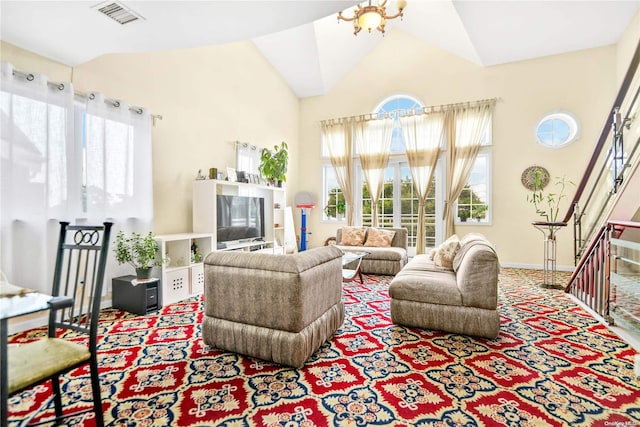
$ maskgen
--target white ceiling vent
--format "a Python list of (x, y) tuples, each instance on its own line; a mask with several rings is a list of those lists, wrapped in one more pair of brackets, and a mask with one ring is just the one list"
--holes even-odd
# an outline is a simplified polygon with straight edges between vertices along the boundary
[(97, 5), (93, 7), (93, 8), (122, 25), (133, 22), (139, 20), (144, 20), (144, 18), (139, 14), (133, 11), (119, 2), (113, 1), (108, 1)]

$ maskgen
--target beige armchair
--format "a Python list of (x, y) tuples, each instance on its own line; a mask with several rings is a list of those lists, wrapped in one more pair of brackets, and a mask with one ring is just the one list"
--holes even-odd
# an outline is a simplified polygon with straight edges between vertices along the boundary
[(303, 366), (307, 360), (344, 322), (344, 308), (342, 300), (341, 250), (328, 246), (290, 255), (277, 255), (243, 252), (213, 251), (204, 259), (205, 283), (205, 311), (202, 325), (203, 341), (213, 347), (299, 368)]

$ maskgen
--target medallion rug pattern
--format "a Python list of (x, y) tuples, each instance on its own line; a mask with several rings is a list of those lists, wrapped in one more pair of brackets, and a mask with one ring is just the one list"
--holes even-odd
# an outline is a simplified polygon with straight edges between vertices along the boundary
[[(347, 319), (334, 337), (312, 356), (303, 369), (292, 369), (204, 346), (201, 337), (202, 298), (194, 299), (164, 307), (158, 315), (136, 316), (112, 309), (102, 311), (99, 357), (105, 422), (111, 426), (267, 426), (271, 427), (356, 426), (640, 426), (640, 378), (634, 377), (634, 350), (560, 291), (538, 288), (542, 272), (504, 268), (500, 275), (501, 332), (497, 339), (489, 340), (394, 325), (390, 320), (388, 287), (391, 276), (365, 276), (365, 284), (354, 282), (343, 285)], [(36, 387), (10, 399), (10, 425), (14, 425), (38, 408), (42, 408), (35, 419), (52, 414), (49, 385)], [(62, 387), (75, 408), (90, 407), (91, 398), (88, 371), (79, 369), (66, 376)], [(27, 342), (45, 333), (40, 329), (14, 335), (11, 343)], [(69, 425), (94, 426), (92, 413), (69, 420)]]

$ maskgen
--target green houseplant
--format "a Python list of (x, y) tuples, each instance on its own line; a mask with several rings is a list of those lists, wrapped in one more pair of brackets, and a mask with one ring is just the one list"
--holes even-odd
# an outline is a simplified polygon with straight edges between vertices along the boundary
[(286, 175), (288, 164), (288, 146), (283, 140), (280, 145), (275, 145), (273, 150), (271, 150), (264, 148), (261, 153), (261, 163), (258, 168), (258, 169), (262, 176), (273, 184), (277, 182), (279, 186), (281, 186), (281, 182), (286, 181)]
[(145, 235), (135, 232), (130, 235), (126, 235), (123, 231), (119, 231), (116, 237), (116, 246), (114, 250), (116, 257), (116, 261), (120, 264), (128, 263), (136, 269), (136, 277), (139, 279), (149, 278), (151, 274), (151, 269), (158, 264), (157, 256), (159, 248), (152, 232)]
[[(558, 217), (560, 210), (560, 201), (566, 197), (565, 192), (567, 185), (575, 185), (572, 181), (568, 180), (566, 176), (556, 177), (556, 181), (554, 185), (558, 190), (554, 191), (544, 192), (543, 190), (547, 182), (547, 178), (541, 170), (537, 169), (534, 173), (531, 193), (527, 195), (527, 201), (533, 204), (537, 214), (544, 218), (544, 222), (554, 224), (558, 222)], [(549, 228), (549, 239), (555, 239), (555, 232), (558, 227), (551, 225)]]
[(537, 214), (544, 218), (546, 222), (557, 222), (559, 211), (559, 205), (562, 199), (566, 197), (564, 193), (567, 185), (575, 185), (572, 181), (567, 180), (565, 176), (561, 177), (556, 177), (556, 181), (554, 185), (558, 188), (558, 191), (545, 193), (543, 190), (545, 185), (542, 174), (539, 170), (536, 170), (534, 175), (533, 188), (532, 192), (527, 197), (527, 201), (533, 204)]

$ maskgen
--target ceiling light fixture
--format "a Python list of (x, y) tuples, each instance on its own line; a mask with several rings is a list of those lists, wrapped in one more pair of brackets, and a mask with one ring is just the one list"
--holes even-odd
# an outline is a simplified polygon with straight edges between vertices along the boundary
[(398, 0), (397, 3), (398, 12), (393, 15), (386, 15), (386, 6), (387, 0), (384, 0), (376, 5), (372, 5), (372, 1), (370, 0), (366, 6), (357, 5), (357, 8), (353, 10), (354, 16), (349, 18), (342, 15), (342, 11), (338, 13), (338, 23), (340, 20), (349, 21), (353, 21), (354, 29), (354, 35), (357, 35), (364, 27), (370, 34), (374, 28), (384, 34), (385, 30), (386, 21), (392, 19), (399, 17), (402, 19), (403, 15), (403, 11), (407, 4), (406, 0)]

